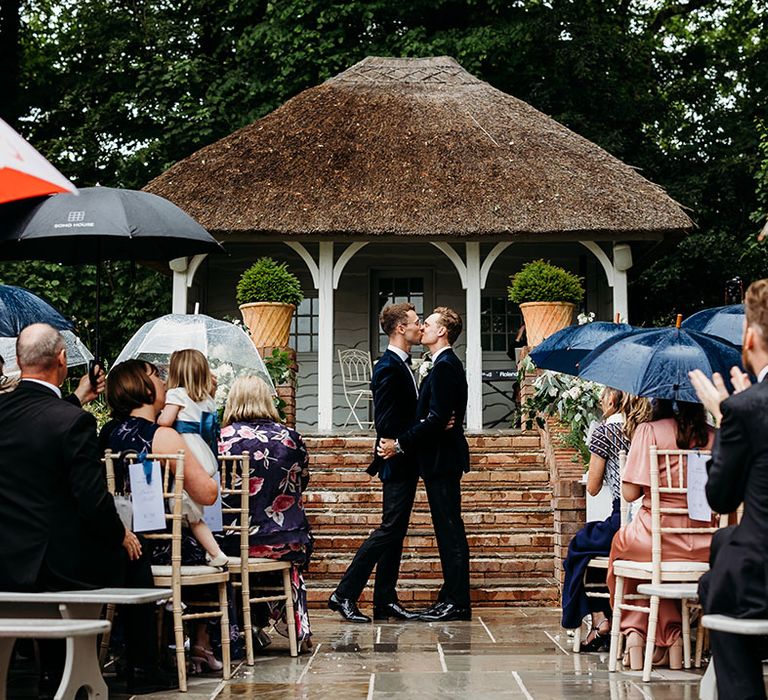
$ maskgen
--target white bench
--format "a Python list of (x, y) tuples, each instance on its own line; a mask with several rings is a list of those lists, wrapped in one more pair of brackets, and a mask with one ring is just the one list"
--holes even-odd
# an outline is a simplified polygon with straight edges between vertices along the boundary
[[(755, 636), (768, 636), (768, 620), (762, 619), (748, 619), (736, 618), (725, 615), (712, 614), (702, 616), (702, 626), (711, 630), (728, 633)], [(711, 660), (700, 684), (700, 692), (699, 696), (701, 700), (717, 700), (718, 696), (714, 661)]]
[[(0, 622), (7, 622), (11, 619), (26, 619), (31, 623), (35, 620), (50, 622), (50, 618), (59, 618), (60, 622), (86, 621), (99, 624), (103, 606), (107, 604), (122, 605), (132, 605), (152, 603), (171, 596), (171, 590), (162, 588), (137, 589), (133, 588), (104, 588), (100, 589), (57, 592), (16, 592), (0, 591)], [(54, 700), (68, 700), (74, 697), (78, 689), (83, 686), (88, 687), (88, 697), (92, 700), (106, 700), (108, 694), (98, 661), (97, 633), (87, 635), (67, 637), (67, 660), (63, 679)], [(1, 693), (0, 700), (4, 697), (5, 687), (3, 682)], [(106, 627), (98, 633), (109, 630), (109, 622)], [(60, 633), (59, 638), (66, 636)]]
[[(67, 652), (64, 672), (61, 684), (55, 696), (56, 700), (67, 700), (75, 694), (78, 688), (85, 688), (89, 698), (106, 698), (106, 692), (102, 695), (93, 686), (89, 668), (81, 662), (77, 655), (80, 645), (75, 643), (75, 639), (95, 648), (97, 634), (102, 634), (111, 628), (110, 622), (99, 620), (90, 620), (8, 618), (0, 620), (0, 700), (6, 700), (7, 675), (15, 642), (18, 638), (47, 639), (67, 639)], [(100, 672), (97, 678), (102, 682)]]

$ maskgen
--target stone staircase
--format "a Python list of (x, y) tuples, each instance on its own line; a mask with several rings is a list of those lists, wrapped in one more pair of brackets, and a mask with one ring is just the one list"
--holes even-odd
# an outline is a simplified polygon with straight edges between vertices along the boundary
[[(469, 437), (472, 469), (462, 480), (463, 512), (470, 548), (470, 575), (473, 603), (485, 606), (557, 604), (559, 596), (554, 565), (554, 527), (550, 478), (539, 434), (534, 432), (507, 431), (496, 434)], [(307, 581), (310, 606), (323, 606), (359, 546), (380, 521), (381, 491), (380, 481), (364, 472), (372, 454), (373, 438), (366, 436), (305, 437), (311, 460), (311, 480), (305, 496), (306, 507), (316, 540), (316, 547)], [(433, 601), (441, 581), (441, 568), (424, 489), (420, 483), (405, 544), (398, 591), (403, 604), (421, 604)], [(370, 585), (363, 594), (363, 601), (371, 601), (372, 589)]]

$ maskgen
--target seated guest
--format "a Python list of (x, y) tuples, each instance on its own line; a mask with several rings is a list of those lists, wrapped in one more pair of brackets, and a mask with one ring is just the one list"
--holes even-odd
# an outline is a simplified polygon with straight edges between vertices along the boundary
[[(250, 556), (292, 561), (291, 579), (298, 640), (306, 650), (312, 646), (303, 571), (308, 564), (312, 549), (312, 538), (301, 496), (309, 480), (308, 455), (300, 434), (280, 423), (274, 400), (266, 383), (256, 376), (239, 377), (231, 388), (224, 412), (220, 451), (224, 454), (235, 455), (250, 452)], [(239, 535), (231, 532), (222, 537), (222, 548), (228, 555), (239, 556)], [(284, 611), (273, 608), (272, 613), (284, 616)]]
[[(706, 492), (709, 505), (718, 513), (731, 513), (744, 503), (743, 516), (737, 526), (719, 530), (713, 537), (710, 560), (711, 570), (700, 580), (699, 595), (705, 614), (723, 614), (740, 618), (768, 618), (768, 539), (765, 534), (768, 520), (768, 383), (765, 378), (768, 374), (768, 279), (755, 281), (748, 289), (745, 298), (746, 325), (742, 345), (743, 364), (759, 381), (749, 388), (749, 380), (736, 368), (731, 374), (737, 393), (729, 398), (720, 378), (715, 376), (719, 390), (699, 371), (691, 377), (699, 395), (719, 425), (708, 470)], [(768, 639), (711, 631), (710, 636), (719, 697), (746, 700), (766, 699), (762, 660), (768, 657)]]
[[(24, 328), (17, 339), (16, 352), (21, 375), (17, 389), (0, 396), (0, 524), (0, 589), (22, 591), (66, 590), (109, 586), (152, 587), (151, 571), (141, 557), (141, 546), (136, 536), (124, 528), (107, 488), (97, 448), (95, 417), (62, 399), (59, 387), (67, 375), (66, 347), (60, 332), (46, 324), (34, 324)], [(158, 670), (156, 647), (152, 630), (153, 606), (135, 606), (125, 630), (131, 692), (148, 692), (176, 686)], [(45, 645), (43, 661), (52, 683), (63, 667), (63, 642)]]
[[(214, 503), (218, 494), (217, 483), (202, 467), (177, 431), (172, 428), (156, 425), (155, 420), (165, 404), (166, 392), (164, 383), (153, 364), (140, 360), (129, 360), (114, 367), (107, 378), (107, 400), (114, 418), (103, 441), (114, 453), (135, 452), (170, 454), (186, 450), (184, 464), (184, 489), (194, 501), (207, 506)], [(192, 652), (212, 670), (221, 670), (222, 663), (213, 656), (205, 623), (198, 623)], [(206, 564), (206, 552), (191, 534), (187, 534), (182, 541), (182, 565)], [(152, 564), (169, 565), (171, 543), (166, 541), (150, 543), (144, 539), (143, 544), (149, 550)], [(117, 461), (115, 478), (119, 485), (127, 479), (127, 466), (121, 461)], [(175, 462), (170, 462), (170, 469), (175, 469)]]
[(606, 386), (601, 395), (601, 407), (605, 421), (596, 427), (590, 436), (588, 448), (591, 454), (587, 478), (587, 492), (594, 497), (600, 492), (604, 483), (609, 486), (613, 505), (611, 514), (606, 520), (587, 523), (571, 540), (564, 563), (565, 575), (563, 589), (562, 624), (566, 629), (579, 628), (587, 614), (591, 615), (591, 631), (581, 646), (583, 652), (599, 651), (610, 646), (610, 606), (605, 598), (587, 597), (584, 587), (584, 575), (591, 560), (596, 557), (609, 555), (613, 538), (620, 526), (620, 501), (621, 478), (619, 460), (619, 453), (628, 451), (633, 433), (638, 424), (648, 419), (650, 412), (648, 400), (626, 395), (615, 389)]
[[(632, 440), (623, 477), (622, 494), (625, 500), (632, 502), (643, 496), (641, 507), (628, 525), (620, 529), (613, 539), (607, 580), (612, 600), (615, 589), (615, 579), (612, 568), (613, 560), (651, 561), (650, 449), (654, 444), (660, 450), (691, 449), (710, 449), (714, 433), (707, 423), (704, 407), (698, 403), (677, 402), (674, 409), (671, 401), (655, 400), (653, 420), (638, 426)], [(682, 667), (681, 612), (679, 600), (662, 599), (660, 603), (653, 664), (678, 669)], [(711, 538), (710, 534), (663, 533), (661, 542), (664, 558), (670, 560), (704, 562), (708, 561)], [(625, 666), (628, 661), (633, 671), (642, 669), (648, 618), (647, 613), (625, 610), (622, 615), (621, 630), (626, 636)], [(670, 494), (660, 493), (661, 507), (687, 509), (687, 494)], [(664, 525), (670, 527), (695, 527), (700, 524), (690, 520), (687, 514), (672, 515), (668, 514), (664, 516)], [(671, 482), (676, 484), (679, 477), (679, 460), (673, 457), (670, 461)], [(624, 595), (635, 594), (638, 581), (626, 579)]]

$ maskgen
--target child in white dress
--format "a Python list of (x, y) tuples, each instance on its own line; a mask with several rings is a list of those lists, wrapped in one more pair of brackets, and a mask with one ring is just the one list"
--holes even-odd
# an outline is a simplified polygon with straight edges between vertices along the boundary
[[(205, 356), (197, 350), (187, 349), (171, 353), (167, 385), (166, 403), (157, 421), (158, 425), (175, 428), (181, 434), (188, 448), (210, 476), (214, 476), (218, 470), (217, 451), (218, 427), (216, 417), (216, 406), (212, 396), (215, 392), (215, 381)], [(224, 566), (229, 560), (221, 550), (208, 525), (203, 519), (203, 506), (193, 501), (185, 491), (183, 497), (183, 513), (193, 535), (206, 551), (211, 566)]]

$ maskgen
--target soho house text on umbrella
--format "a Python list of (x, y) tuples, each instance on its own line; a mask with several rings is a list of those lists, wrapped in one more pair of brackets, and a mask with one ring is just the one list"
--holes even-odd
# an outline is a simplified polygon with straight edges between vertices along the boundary
[(11, 260), (37, 259), (70, 264), (95, 263), (97, 267), (96, 330), (96, 355), (99, 360), (100, 272), (100, 263), (104, 260), (166, 261), (181, 257), (204, 253), (221, 252), (222, 248), (205, 229), (175, 205), (159, 196), (144, 192), (103, 187), (80, 188), (78, 197), (68, 194), (54, 195), (26, 208), (20, 205), (5, 213), (0, 240), (0, 259)]

